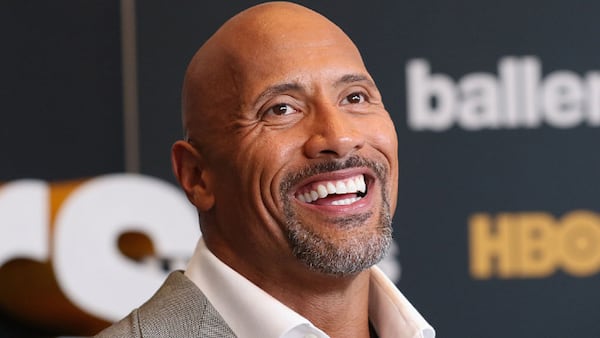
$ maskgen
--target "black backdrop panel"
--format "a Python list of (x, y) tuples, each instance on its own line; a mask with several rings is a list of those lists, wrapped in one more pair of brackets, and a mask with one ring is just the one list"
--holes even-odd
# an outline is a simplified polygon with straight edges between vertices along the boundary
[(0, 8), (0, 34), (2, 45), (0, 56), (0, 95), (2, 99), (0, 117), (0, 152), (2, 156), (0, 168), (0, 182), (27, 177), (56, 180), (77, 177), (85, 177), (123, 170), (123, 148), (120, 29), (119, 24), (119, 1), (91, 1), (64, 0), (58, 1), (24, 1), (11, 0), (3, 2)]
[[(399, 138), (400, 176), (400, 197), (394, 225), (402, 271), (399, 286), (436, 328), (440, 337), (564, 337), (600, 335), (597, 273), (578, 276), (565, 272), (558, 262), (546, 276), (531, 276), (529, 270), (507, 278), (493, 274), (487, 278), (478, 278), (469, 270), (472, 259), (469, 249), (475, 242), (468, 234), (472, 215), (483, 214), (494, 220), (502, 213), (528, 220), (527, 215), (536, 212), (549, 216), (555, 223), (530, 234), (513, 233), (514, 239), (506, 243), (508, 252), (515, 252), (517, 266), (531, 257), (534, 265), (547, 254), (557, 251), (555, 245), (544, 251), (543, 230), (560, 229), (562, 217), (576, 210), (597, 212), (600, 160), (593, 152), (600, 139), (598, 127), (584, 119), (567, 128), (549, 124), (539, 94), (550, 73), (569, 71), (585, 84), (586, 73), (600, 69), (600, 46), (595, 42), (600, 31), (600, 22), (595, 18), (600, 6), (593, 3), (514, 1), (493, 2), (468, 0), (460, 2), (375, 2), (353, 1), (339, 2), (301, 1), (339, 24), (357, 43), (396, 123)], [(164, 160), (171, 142), (180, 137), (179, 110), (179, 92), (185, 64), (197, 48), (227, 17), (256, 2), (247, 1), (208, 2), (188, 1), (175, 6), (166, 2), (138, 2), (142, 128), (142, 167), (145, 172), (171, 179), (169, 164)], [(487, 73), (501, 89), (508, 83), (499, 76), (501, 59), (511, 56), (518, 59), (533, 57), (540, 70), (533, 93), (540, 122), (534, 126), (517, 125), (467, 130), (455, 121), (442, 130), (417, 130), (407, 123), (411, 111), (407, 93), (415, 84), (407, 80), (407, 64), (414, 59), (425, 59), (430, 68), (425, 86), (436, 74), (447, 76), (458, 96), (455, 108), (471, 99), (489, 109), (479, 92), (460, 92), (459, 83), (473, 73)], [(600, 248), (592, 235), (579, 238), (580, 250), (598, 252)], [(563, 104), (575, 104), (568, 99), (569, 91), (560, 82), (551, 94), (568, 95)], [(506, 114), (506, 92), (500, 92), (498, 114)], [(600, 95), (598, 90), (582, 93), (584, 105)], [(542, 245), (538, 251), (526, 251), (527, 246)], [(489, 264), (504, 258), (485, 257)], [(528, 95), (519, 86), (516, 95)]]

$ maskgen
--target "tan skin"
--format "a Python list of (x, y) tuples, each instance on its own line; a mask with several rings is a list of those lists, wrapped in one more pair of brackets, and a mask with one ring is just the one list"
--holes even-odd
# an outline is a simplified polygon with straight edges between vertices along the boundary
[[(381, 190), (386, 189), (390, 198), (391, 211), (395, 209), (398, 164), (396, 136), (392, 122), (354, 44), (339, 28), (320, 15), (297, 5), (285, 3), (271, 3), (257, 6), (243, 12), (226, 23), (196, 54), (187, 71), (183, 94), (184, 125), (189, 141), (177, 141), (172, 148), (172, 162), (176, 177), (202, 218), (201, 227), (206, 245), (217, 257), (270, 294), (305, 317), (332, 337), (368, 337), (368, 301), (369, 271), (338, 277), (312, 270), (293, 255), (286, 234), (280, 183), (285, 175), (313, 163), (343, 159), (356, 155), (382, 163), (390, 178), (385, 185), (365, 168), (358, 168), (371, 178), (368, 189), (371, 196), (360, 209), (379, 210), (382, 206)], [(378, 220), (376, 215), (350, 229), (342, 229), (328, 220), (335, 216), (357, 212), (351, 208), (327, 208), (311, 207), (295, 198), (289, 196), (298, 219), (336, 244), (346, 238), (373, 233)], [(333, 179), (350, 173), (332, 172)]]

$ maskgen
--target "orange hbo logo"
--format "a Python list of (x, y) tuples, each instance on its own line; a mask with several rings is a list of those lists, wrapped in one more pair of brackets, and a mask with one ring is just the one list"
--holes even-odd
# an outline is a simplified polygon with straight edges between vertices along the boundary
[(503, 279), (516, 278), (542, 278), (552, 275), (559, 269), (565, 273), (577, 277), (584, 277), (592, 275), (600, 271), (600, 215), (592, 211), (579, 210), (570, 212), (558, 219), (545, 212), (500, 213), (494, 216), (484, 213), (473, 214), (469, 219), (470, 271), (472, 277), (478, 279), (489, 279), (494, 277)]

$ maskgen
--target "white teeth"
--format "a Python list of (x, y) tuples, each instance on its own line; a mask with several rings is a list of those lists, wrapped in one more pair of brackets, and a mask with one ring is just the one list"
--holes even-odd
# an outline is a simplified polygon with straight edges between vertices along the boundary
[(336, 192), (335, 184), (334, 186), (333, 183), (329, 182), (327, 184), (327, 193), (330, 194), (335, 194)]
[(356, 181), (357, 190), (364, 193), (365, 191), (366, 193), (366, 184), (363, 176), (361, 176), (357, 178)]
[[(324, 198), (332, 194), (336, 194), (340, 195), (342, 194), (359, 193), (357, 192), (365, 193), (367, 188), (363, 174), (357, 176), (349, 179), (322, 183), (312, 187), (316, 190), (312, 190), (297, 194), (297, 198), (302, 202), (309, 203), (313, 202), (320, 198)], [(345, 205), (353, 203), (360, 199), (362, 197), (352, 197), (349, 198), (332, 202), (332, 205)]]
[(327, 196), (328, 194), (328, 189), (323, 185), (321, 184), (317, 186), (318, 197), (323, 198)]
[(341, 200), (334, 201), (330, 204), (333, 205), (349, 205), (361, 199), (360, 197), (352, 197), (354, 198), (349, 198)]
[(315, 191), (314, 190), (310, 192), (310, 194), (312, 201), (314, 201), (318, 199), (319, 198), (319, 194)]
[(344, 182), (340, 181), (339, 180), (336, 184), (336, 193), (339, 194), (343, 194), (348, 193), (347, 188)]
[(313, 201), (312, 200), (310, 193), (307, 192), (305, 193), (304, 194), (305, 201), (309, 203)]
[(357, 190), (357, 188), (354, 180), (349, 180), (346, 185), (348, 193), (349, 192), (356, 192)]

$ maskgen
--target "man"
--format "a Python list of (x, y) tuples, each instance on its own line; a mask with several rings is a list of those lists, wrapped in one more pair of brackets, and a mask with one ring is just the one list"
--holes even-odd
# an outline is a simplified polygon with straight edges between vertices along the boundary
[(183, 88), (183, 122), (186, 139), (173, 144), (172, 163), (178, 182), (198, 211), (203, 235), (185, 273), (174, 271), (153, 298), (122, 321), (101, 333), (99, 337), (377, 337), (434, 337), (433, 330), (375, 265), (384, 255), (391, 242), (391, 219), (397, 196), (397, 141), (393, 124), (377, 89), (352, 41), (335, 25), (319, 14), (298, 5), (278, 2), (259, 5), (242, 12), (225, 23), (196, 53), (187, 70)]

